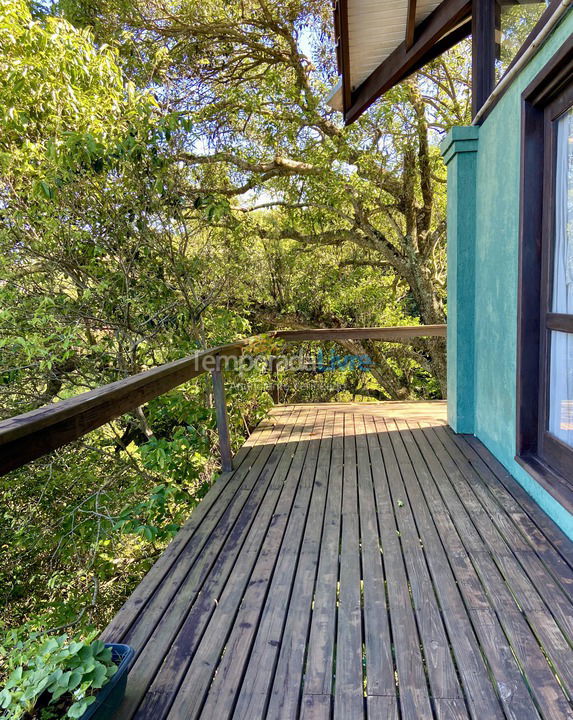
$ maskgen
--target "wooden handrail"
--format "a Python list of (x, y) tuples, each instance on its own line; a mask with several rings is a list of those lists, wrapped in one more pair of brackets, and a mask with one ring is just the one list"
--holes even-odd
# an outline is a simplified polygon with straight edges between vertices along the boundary
[[(205, 372), (221, 370), (217, 358), (239, 357), (248, 345), (264, 335), (197, 352), (189, 357), (169, 363), (81, 394), (5, 420), (0, 423), (0, 476), (73, 441), (106, 423)], [(289, 342), (320, 340), (374, 339), (394, 342), (413, 338), (446, 335), (446, 325), (432, 325), (390, 328), (355, 328), (288, 330), (275, 331), (265, 335)], [(226, 416), (222, 408), (216, 408), (222, 449), (226, 453), (228, 433), (223, 426)], [(217, 386), (216, 398), (225, 398)]]
[(5, 420), (0, 423), (0, 475), (4, 474), (73, 441), (106, 423), (205, 372), (216, 368), (217, 357), (239, 355), (245, 342), (231, 344), (198, 352), (187, 358), (172, 362), (78, 395)]
[(297, 342), (313, 340), (320, 341), (355, 340), (367, 339), (392, 342), (406, 340), (418, 337), (429, 337), (434, 336), (445, 337), (447, 325), (426, 325), (421, 326), (386, 327), (342, 328), (311, 329), (295, 330), (280, 330), (269, 334), (275, 337), (290, 342)]

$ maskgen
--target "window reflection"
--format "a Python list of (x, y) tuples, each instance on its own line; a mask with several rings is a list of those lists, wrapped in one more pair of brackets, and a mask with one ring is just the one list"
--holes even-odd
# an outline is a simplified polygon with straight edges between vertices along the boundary
[(501, 10), (500, 21), (500, 31), (496, 36), (499, 43), (499, 52), (496, 64), (496, 80), (500, 79), (546, 8), (546, 2), (535, 2), (526, 4), (504, 5)]

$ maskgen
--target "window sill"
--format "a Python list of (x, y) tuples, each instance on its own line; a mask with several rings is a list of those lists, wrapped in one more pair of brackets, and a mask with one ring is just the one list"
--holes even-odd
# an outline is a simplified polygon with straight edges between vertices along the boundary
[(546, 491), (566, 509), (569, 513), (573, 514), (573, 487), (562, 476), (558, 474), (542, 462), (538, 457), (531, 455), (515, 457), (516, 462), (530, 474)]

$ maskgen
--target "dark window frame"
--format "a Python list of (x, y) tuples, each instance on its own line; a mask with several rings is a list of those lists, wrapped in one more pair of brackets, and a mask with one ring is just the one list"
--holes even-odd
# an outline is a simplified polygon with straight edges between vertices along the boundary
[[(547, 431), (548, 405), (548, 397), (549, 393), (548, 380), (550, 357), (548, 342), (550, 331), (570, 332), (573, 316), (565, 316), (552, 312), (554, 253), (554, 242), (544, 241), (542, 247), (540, 324), (540, 381), (538, 432), (538, 453), (552, 467), (573, 482), (573, 449)], [(544, 161), (547, 180), (544, 184), (543, 212), (543, 237), (549, 239), (555, 237), (555, 167), (556, 145), (556, 123), (560, 116), (573, 106), (573, 76), (555, 99), (545, 107), (544, 116), (545, 137), (544, 142)]]
[[(561, 0), (550, 0), (546, 8), (525, 39), (524, 42), (518, 50), (501, 77), (494, 82), (493, 90), (513, 68), (524, 54), (537, 38), (560, 4)], [(482, 124), (505, 93), (508, 88), (506, 87), (491, 100), (489, 105), (480, 118), (478, 124)]]
[(558, 329), (564, 326), (564, 318), (556, 314), (548, 314), (551, 279), (552, 244), (541, 240), (552, 236), (553, 216), (554, 152), (554, 119), (563, 112), (570, 96), (573, 102), (573, 38), (569, 38), (522, 94), (521, 179), (518, 309), (517, 400), (517, 428), (516, 459), (555, 497), (569, 509), (573, 511), (573, 470), (567, 478), (562, 468), (568, 467), (569, 447), (541, 430), (541, 418), (546, 419), (547, 377), (546, 328)]

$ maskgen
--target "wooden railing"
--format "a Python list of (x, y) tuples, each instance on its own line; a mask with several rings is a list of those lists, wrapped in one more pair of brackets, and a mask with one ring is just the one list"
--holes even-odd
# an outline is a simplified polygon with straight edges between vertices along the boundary
[(71, 442), (125, 413), (134, 409), (203, 373), (211, 372), (223, 471), (232, 470), (232, 459), (223, 379), (220, 358), (240, 357), (244, 350), (260, 337), (279, 339), (286, 342), (358, 340), (365, 339), (395, 342), (401, 342), (420, 337), (446, 337), (446, 325), (408, 326), (407, 327), (282, 330), (198, 352), (186, 358), (166, 364), (79, 395), (5, 420), (0, 423), (0, 476)]

